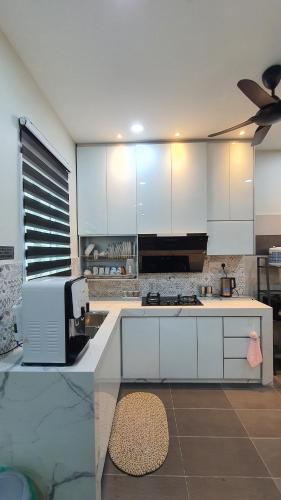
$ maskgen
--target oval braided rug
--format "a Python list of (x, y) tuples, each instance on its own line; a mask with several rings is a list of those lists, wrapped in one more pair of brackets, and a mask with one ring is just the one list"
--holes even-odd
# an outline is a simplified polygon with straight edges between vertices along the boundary
[(133, 476), (141, 476), (157, 470), (164, 462), (167, 456), (169, 445), (169, 438), (168, 425), (166, 411), (162, 402), (155, 394), (140, 392), (135, 392), (124, 397), (117, 403), (109, 444), (109, 454), (114, 464), (121, 470)]

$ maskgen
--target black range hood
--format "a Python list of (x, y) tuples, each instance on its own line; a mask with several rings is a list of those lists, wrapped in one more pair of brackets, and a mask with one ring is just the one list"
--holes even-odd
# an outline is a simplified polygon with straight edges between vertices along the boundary
[(206, 233), (200, 234), (172, 235), (165, 235), (147, 234), (138, 236), (138, 249), (139, 273), (155, 273), (202, 272), (207, 248), (207, 243), (208, 237)]

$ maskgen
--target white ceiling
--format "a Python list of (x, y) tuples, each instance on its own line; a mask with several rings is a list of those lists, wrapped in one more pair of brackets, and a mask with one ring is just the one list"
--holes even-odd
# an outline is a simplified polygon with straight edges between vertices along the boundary
[[(48, 98), (76, 142), (112, 141), (120, 131), (125, 140), (134, 140), (135, 136), (130, 131), (130, 124), (139, 120), (145, 128), (139, 139), (171, 139), (178, 129), (182, 136), (189, 139), (206, 137), (210, 133), (234, 125), (254, 114), (258, 110), (235, 86), (239, 79), (248, 77), (260, 83), (262, 71), (272, 63), (281, 63), (281, 0), (47, 0), (0, 0), (0, 26)], [(263, 144), (263, 148), (281, 149), (281, 124), (274, 126)], [(245, 137), (252, 136), (255, 127), (248, 127)], [(238, 138), (238, 131), (230, 136)]]

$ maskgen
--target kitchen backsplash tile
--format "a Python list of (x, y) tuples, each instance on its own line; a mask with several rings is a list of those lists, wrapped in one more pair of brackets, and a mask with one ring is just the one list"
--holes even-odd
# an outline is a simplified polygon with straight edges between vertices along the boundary
[(19, 263), (14, 263), (4, 264), (0, 264), (0, 354), (9, 350), (15, 345), (15, 340), (13, 332), (12, 306), (20, 299), (21, 295), (23, 271), (22, 265)]
[(237, 290), (240, 295), (248, 295), (247, 270), (246, 257), (242, 256), (214, 256), (205, 258), (203, 273), (196, 273), (152, 274), (141, 274), (137, 280), (115, 280), (101, 281), (89, 280), (89, 292), (90, 298), (99, 297), (122, 296), (123, 290), (140, 290), (140, 294), (144, 295), (149, 292), (159, 292), (164, 295), (174, 295), (178, 293), (191, 294), (198, 294), (200, 289), (201, 285), (211, 285), (213, 288), (213, 293), (218, 294), (220, 290), (220, 277), (223, 276), (221, 268), (221, 264), (225, 262), (228, 275), (236, 278)]

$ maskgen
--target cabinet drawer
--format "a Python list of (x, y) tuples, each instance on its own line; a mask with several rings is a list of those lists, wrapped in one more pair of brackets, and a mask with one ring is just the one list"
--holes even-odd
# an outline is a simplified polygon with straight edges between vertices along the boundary
[(225, 338), (224, 341), (224, 358), (246, 358), (249, 344), (249, 337), (245, 338)]
[(260, 335), (260, 317), (225, 317), (224, 320), (224, 337), (248, 337), (253, 329), (257, 334)]
[(255, 380), (260, 379), (261, 375), (261, 370), (260, 366), (255, 368), (251, 368), (246, 359), (224, 359), (224, 379), (244, 379)]

